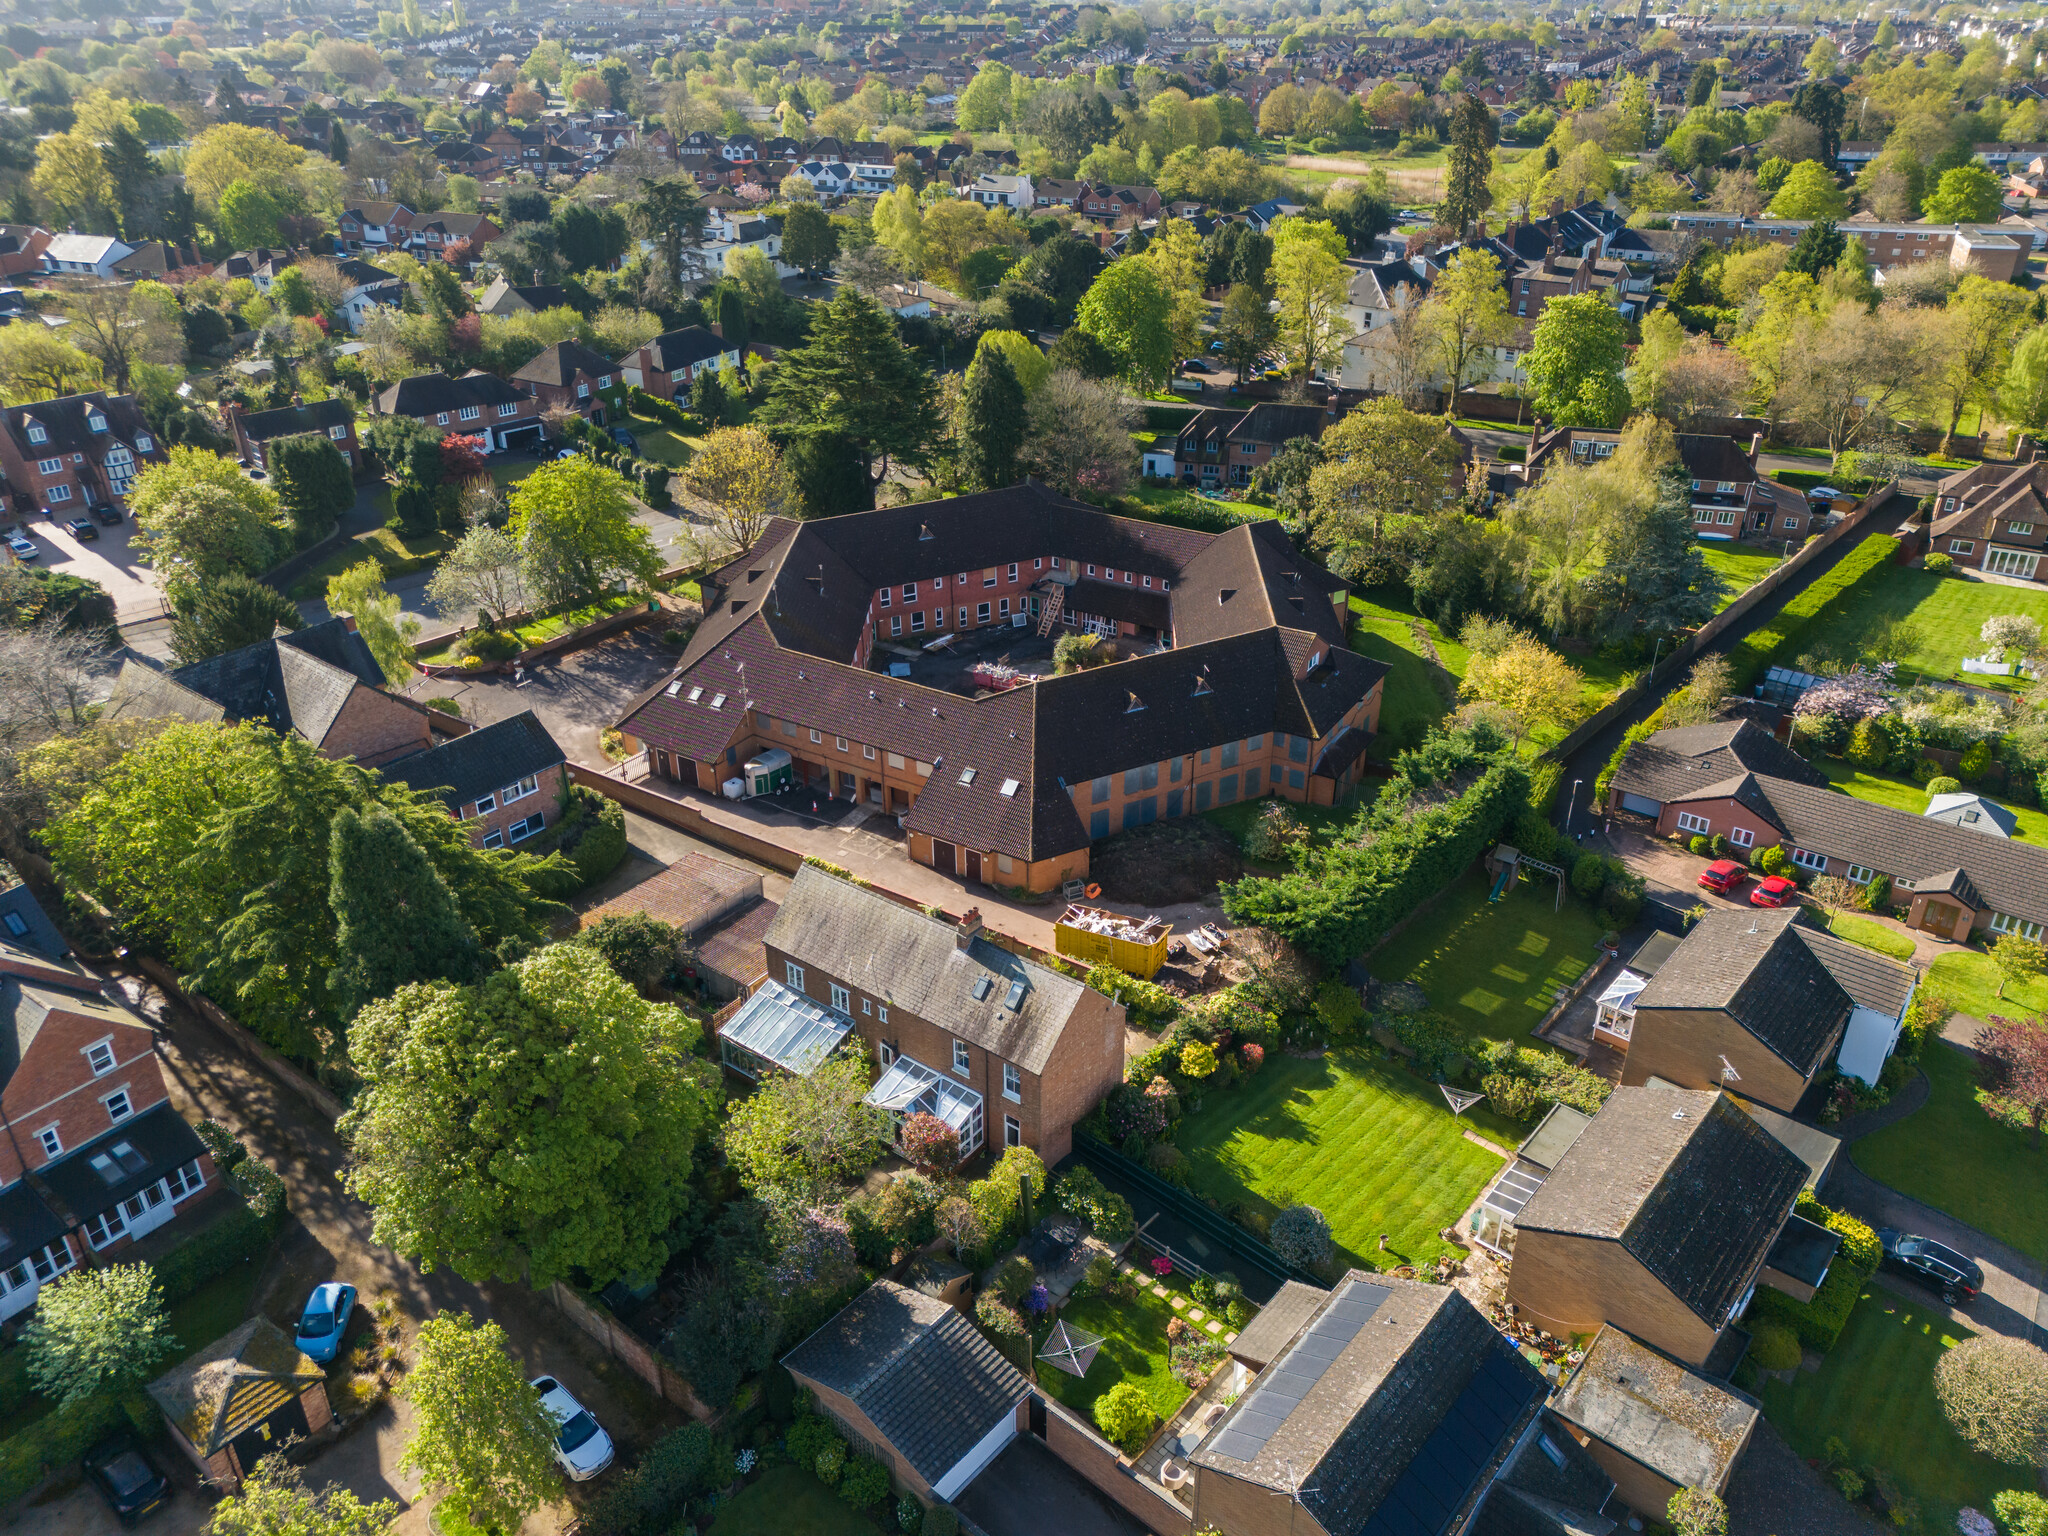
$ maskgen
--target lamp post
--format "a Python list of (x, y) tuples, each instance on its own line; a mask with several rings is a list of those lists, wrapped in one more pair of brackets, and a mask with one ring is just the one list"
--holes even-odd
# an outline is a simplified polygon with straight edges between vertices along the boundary
[(1576, 800), (1578, 788), (1583, 783), (1583, 779), (1574, 779), (1567, 810), (1567, 819), (1564, 830), (1569, 835), (1571, 831), (1573, 818), (1576, 810)]

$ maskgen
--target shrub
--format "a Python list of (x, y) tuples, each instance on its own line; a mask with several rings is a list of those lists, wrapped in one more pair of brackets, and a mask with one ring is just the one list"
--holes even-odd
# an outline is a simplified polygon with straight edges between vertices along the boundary
[(994, 1291), (985, 1291), (976, 1299), (976, 1319), (989, 1333), (1002, 1338), (1016, 1338), (1026, 1336), (1026, 1324), (1020, 1312)]
[(1531, 1119), (1542, 1105), (1542, 1099), (1535, 1085), (1527, 1080), (1504, 1073), (1495, 1073), (1485, 1077), (1480, 1084), (1492, 1108), (1506, 1119), (1520, 1121)]
[(1464, 1036), (1433, 1012), (1391, 1016), (1385, 1025), (1398, 1041), (1411, 1052), (1415, 1070), (1428, 1078), (1447, 1073), (1455, 1060), (1464, 1053)]
[(1970, 1337), (1943, 1354), (1935, 1366), (1935, 1394), (1952, 1426), (1973, 1449), (2010, 1465), (2037, 1466), (2048, 1452), (2048, 1352), (2017, 1338), (1986, 1334)]
[(101, 1439), (128, 1422), (130, 1417), (119, 1398), (94, 1396), (61, 1407), (37, 1421), (0, 1438), (0, 1500), (10, 1504), (41, 1483), (47, 1469), (76, 1462)]
[(1141, 1391), (1130, 1382), (1119, 1382), (1096, 1400), (1093, 1412), (1095, 1423), (1106, 1439), (1127, 1455), (1134, 1456), (1143, 1449), (1157, 1422), (1157, 1415)]
[(224, 1175), (229, 1172), (247, 1156), (246, 1148), (234, 1134), (218, 1121), (209, 1118), (198, 1122), (194, 1127), (195, 1132), (211, 1154), (217, 1169)]
[(1078, 1298), (1104, 1293), (1110, 1288), (1116, 1273), (1115, 1260), (1108, 1253), (1097, 1253), (1090, 1261), (1082, 1278), (1075, 1286), (1073, 1294)]
[(581, 808), (581, 819), (565, 833), (558, 848), (574, 863), (582, 888), (586, 889), (611, 874), (625, 859), (628, 849), (628, 838), (623, 807), (616, 801), (580, 788), (573, 793), (572, 805)]
[(1012, 1255), (999, 1269), (994, 1285), (995, 1290), (1002, 1300), (1013, 1306), (1017, 1305), (1036, 1282), (1037, 1276), (1030, 1260), (1020, 1255)]
[(1179, 1058), (1178, 1067), (1183, 1076), (1196, 1080), (1206, 1079), (1216, 1072), (1218, 1061), (1214, 1048), (1206, 1042), (1192, 1041), (1183, 1048)]
[(1923, 559), (1923, 569), (1929, 573), (1939, 576), (1948, 576), (1953, 574), (1956, 568), (1952, 557), (1943, 553), (1931, 553)]
[(1980, 739), (1964, 752), (1958, 766), (1958, 775), (1965, 783), (1973, 783), (1981, 779), (1988, 770), (1991, 762), (1991, 743)]
[[(273, 1244), (285, 1213), (282, 1182), (266, 1168), (262, 1169), (276, 1184), (276, 1200), (261, 1209), (246, 1207), (202, 1230), (161, 1257), (154, 1266), (166, 1303), (178, 1301), (241, 1263), (259, 1263)], [(237, 1165), (236, 1173), (250, 1164)]]
[(1170, 1143), (1161, 1143), (1149, 1149), (1145, 1159), (1145, 1166), (1166, 1183), (1183, 1188), (1187, 1186), (1189, 1176), (1185, 1164), (1185, 1158), (1178, 1148)]
[(1231, 1328), (1240, 1330), (1252, 1317), (1252, 1307), (1243, 1297), (1237, 1297), (1230, 1300), (1226, 1307), (1226, 1318)]
[(519, 654), (525, 647), (517, 635), (507, 631), (491, 629), (478, 629), (462, 637), (456, 648), (456, 654), (463, 657), (474, 657), (482, 663), (495, 663), (506, 661)]
[(1945, 775), (1938, 775), (1927, 780), (1925, 786), (1927, 794), (1931, 797), (1944, 794), (1955, 793), (1961, 789), (1961, 783), (1957, 778)]
[(1289, 863), (1296, 849), (1307, 846), (1310, 833), (1286, 802), (1274, 799), (1260, 812), (1244, 840), (1245, 852), (1250, 857), (1265, 863)]
[(816, 1476), (829, 1487), (836, 1487), (843, 1475), (847, 1459), (846, 1444), (836, 1440), (820, 1452), (813, 1464)]
[(1311, 1270), (1328, 1261), (1333, 1249), (1329, 1224), (1321, 1211), (1311, 1206), (1297, 1204), (1289, 1207), (1272, 1220), (1267, 1240), (1279, 1256), (1298, 1269)]
[(949, 1505), (935, 1504), (924, 1512), (920, 1536), (959, 1536), (959, 1523), (957, 1514)]
[(922, 1507), (913, 1495), (906, 1493), (899, 1497), (895, 1510), (897, 1528), (908, 1536), (918, 1536), (923, 1514)]
[(1135, 1221), (1129, 1203), (1121, 1196), (1108, 1191), (1085, 1165), (1076, 1164), (1056, 1182), (1053, 1192), (1054, 1202), (1062, 1211), (1087, 1223), (1098, 1236), (1111, 1243), (1122, 1242), (1135, 1229)]
[(1120, 998), (1126, 1008), (1130, 1023), (1140, 1029), (1148, 1031), (1164, 1027), (1181, 1013), (1182, 1001), (1160, 984), (1134, 976), (1106, 963), (1090, 968), (1085, 977), (1087, 985), (1109, 997)]
[(2048, 1536), (2048, 1499), (2033, 1491), (2005, 1490), (1994, 1495), (1993, 1512), (2010, 1536)]
[(612, 1480), (585, 1511), (584, 1528), (592, 1536), (645, 1536), (664, 1530), (687, 1501), (726, 1484), (735, 1473), (731, 1456), (715, 1439), (708, 1427), (692, 1423), (669, 1433), (649, 1448), (633, 1471)]
[(1834, 1471), (1834, 1483), (1844, 1499), (1853, 1503), (1861, 1498), (1865, 1488), (1865, 1482), (1861, 1475), (1849, 1467), (1840, 1467)]
[(1323, 1025), (1328, 1039), (1335, 1044), (1354, 1041), (1362, 1037), (1369, 1022), (1369, 1015), (1356, 990), (1338, 981), (1323, 982), (1316, 991), (1315, 1014)]
[(920, 1111), (905, 1118), (900, 1129), (900, 1145), (904, 1156), (920, 1170), (942, 1176), (950, 1172), (959, 1163), (960, 1143), (958, 1132), (934, 1115)]
[(1781, 845), (1773, 844), (1759, 850), (1751, 859), (1752, 866), (1765, 875), (1783, 875), (1791, 868), (1791, 862), (1789, 856)]
[(847, 1465), (840, 1484), (840, 1498), (857, 1510), (869, 1510), (886, 1499), (890, 1490), (890, 1478), (887, 1469), (878, 1461), (860, 1456)]
[(1246, 1043), (1241, 1049), (1242, 1070), (1247, 1074), (1255, 1072), (1262, 1066), (1265, 1053), (1261, 1046), (1255, 1043)]
[(1798, 1366), (1804, 1353), (1795, 1336), (1789, 1329), (1776, 1325), (1768, 1325), (1757, 1329), (1748, 1353), (1759, 1369), (1770, 1371), (1782, 1371)]

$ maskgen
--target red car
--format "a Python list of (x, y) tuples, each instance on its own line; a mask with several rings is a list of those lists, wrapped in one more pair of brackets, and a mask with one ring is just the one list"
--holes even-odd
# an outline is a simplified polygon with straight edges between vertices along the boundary
[(1728, 894), (1738, 887), (1747, 876), (1746, 867), (1736, 861), (1723, 859), (1712, 863), (1698, 878), (1697, 885), (1724, 895)]
[(1783, 876), (1771, 876), (1759, 883), (1750, 896), (1751, 904), (1762, 907), (1777, 908), (1793, 899), (1797, 891), (1797, 882)]

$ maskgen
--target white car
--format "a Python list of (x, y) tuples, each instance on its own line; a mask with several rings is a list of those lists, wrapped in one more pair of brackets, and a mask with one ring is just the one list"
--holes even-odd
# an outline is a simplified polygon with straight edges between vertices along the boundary
[(611, 1465), (615, 1454), (613, 1442), (591, 1413), (556, 1379), (543, 1375), (530, 1383), (541, 1395), (543, 1406), (559, 1426), (553, 1455), (571, 1480), (584, 1481), (595, 1477)]

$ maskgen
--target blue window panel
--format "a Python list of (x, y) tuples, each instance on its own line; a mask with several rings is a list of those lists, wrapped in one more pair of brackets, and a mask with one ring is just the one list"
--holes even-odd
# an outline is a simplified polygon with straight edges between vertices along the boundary
[(1090, 839), (1100, 839), (1106, 837), (1109, 833), (1109, 816), (1107, 811), (1096, 811), (1091, 814), (1090, 825)]
[(1305, 788), (1305, 775), (1300, 769), (1288, 769), (1288, 783), (1290, 788), (1298, 790)]
[(1245, 769), (1244, 780), (1244, 791), (1246, 798), (1255, 797), (1261, 790), (1261, 769), (1256, 766)]
[(1235, 802), (1238, 796), (1238, 774), (1226, 774), (1220, 779), (1219, 803), (1228, 805)]
[(1154, 823), (1158, 818), (1158, 797), (1155, 795), (1146, 797), (1138, 803), (1139, 813), (1139, 825)]
[(1203, 781), (1196, 786), (1195, 795), (1195, 810), (1199, 812), (1206, 811), (1212, 805), (1212, 794), (1213, 786), (1211, 782)]
[(1169, 819), (1178, 818), (1183, 814), (1183, 791), (1176, 789), (1169, 793), (1167, 801), (1167, 815)]
[(1125, 803), (1122, 809), (1122, 829), (1128, 831), (1141, 824), (1140, 812), (1141, 802), (1133, 800)]

